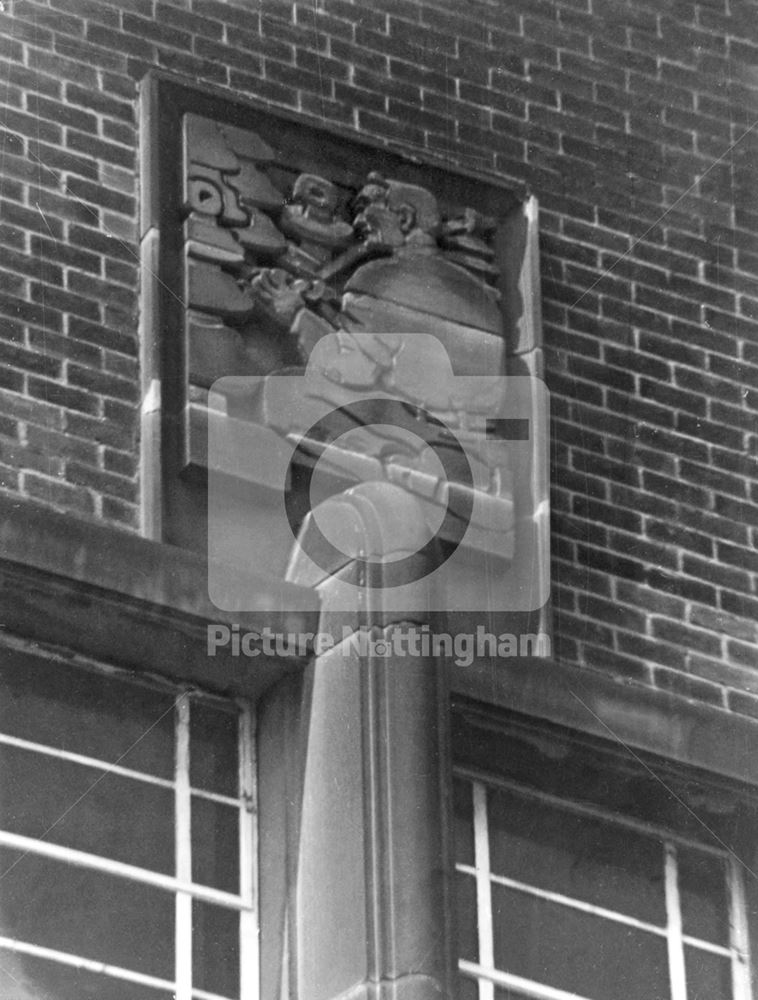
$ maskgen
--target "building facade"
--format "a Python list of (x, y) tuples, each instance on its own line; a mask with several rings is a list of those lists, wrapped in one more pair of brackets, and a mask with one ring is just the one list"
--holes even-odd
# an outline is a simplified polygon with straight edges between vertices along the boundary
[[(423, 0), (7, 0), (1, 5), (0, 428), (2, 612), (0, 978), (12, 1000), (211, 998), (463, 995), (465, 999), (750, 998), (755, 964), (758, 699), (756, 636), (757, 287), (755, 4), (733, 0), (686, 2)], [(466, 484), (466, 467), (417, 422), (426, 413), (464, 411), (469, 481), (431, 529), (420, 458), (405, 461), (407, 437), (362, 438), (334, 467), (317, 532), (309, 512), (313, 461), (283, 453), (281, 428), (303, 402), (239, 395), (284, 368), (297, 377), (333, 334), (348, 334), (361, 364), (378, 365), (392, 340), (365, 348), (365, 332), (394, 335), (400, 317), (424, 350), (392, 386), (452, 482)], [(506, 376), (532, 386), (514, 408), (447, 383)], [(323, 388), (329, 412), (353, 413), (366, 386), (354, 371)], [(403, 600), (386, 599), (371, 554), (404, 557)], [(400, 234), (364, 259), (380, 210), (393, 214)], [(282, 481), (299, 541), (294, 547), (270, 500)], [(376, 458), (383, 472), (348, 490), (357, 454)], [(337, 440), (322, 411), (303, 408), (315, 441)], [(478, 465), (494, 417), (503, 461)], [(428, 587), (421, 552), (449, 575)], [(544, 423), (537, 381), (550, 391), (550, 429)], [(451, 375), (423, 336), (444, 343)], [(346, 532), (354, 546), (333, 562)]]

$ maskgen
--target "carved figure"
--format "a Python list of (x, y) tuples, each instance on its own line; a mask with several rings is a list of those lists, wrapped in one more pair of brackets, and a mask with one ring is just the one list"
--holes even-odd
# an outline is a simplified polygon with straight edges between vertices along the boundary
[[(338, 312), (328, 319), (314, 308), (315, 289), (274, 269), (263, 269), (252, 281), (252, 291), (263, 310), (282, 327), (298, 338), (303, 359), (309, 356), (315, 343), (328, 332), (341, 331), (341, 354), (334, 359), (334, 378), (357, 387), (380, 383), (383, 372), (402, 371), (402, 384), (392, 380), (391, 390), (435, 410), (465, 409), (474, 401), (455, 400), (448, 372), (429, 369), (426, 351), (414, 359), (413, 333), (436, 335), (444, 347), (455, 375), (503, 373), (502, 320), (497, 293), (487, 282), (445, 255), (438, 242), (444, 228), (436, 199), (427, 189), (371, 174), (357, 199), (353, 227), (362, 243), (330, 266), (332, 272), (360, 261), (346, 281)], [(359, 347), (349, 348), (350, 332), (374, 334), (371, 349), (364, 336)], [(403, 351), (403, 366), (396, 366), (390, 361), (399, 349)], [(488, 265), (480, 249), (487, 246), (477, 239), (482, 271)]]
[(188, 295), (190, 307), (228, 319), (247, 316), (252, 308), (249, 296), (238, 285), (232, 274), (244, 265), (246, 249), (273, 262), (287, 247), (286, 240), (266, 213), (281, 209), (284, 199), (258, 166), (273, 160), (273, 152), (256, 134), (230, 126), (220, 126), (196, 115), (186, 115), (184, 122), (185, 158), (187, 162), (184, 203), (188, 216), (185, 226), (185, 242), (189, 268)]
[[(422, 417), (423, 412), (442, 417), (463, 443), (475, 486), (470, 521), (478, 529), (490, 524), (509, 525), (513, 516), (506, 449), (496, 455), (485, 443), (485, 417), (501, 412), (504, 390), (502, 321), (497, 292), (481, 276), (489, 266), (487, 245), (475, 234), (482, 220), (473, 213), (444, 228), (436, 199), (427, 189), (371, 174), (357, 197), (353, 228), (361, 242), (322, 270), (321, 275), (349, 272), (337, 310), (330, 316), (317, 308), (319, 283), (298, 279), (277, 268), (261, 270), (252, 280), (251, 291), (272, 321), (298, 339), (303, 360), (315, 359), (295, 396), (277, 408), (271, 403), (281, 388), (275, 375), (267, 382), (259, 412), (263, 423), (285, 434), (294, 419), (301, 433), (314, 424), (325, 401), (338, 408), (325, 421), (339, 437), (342, 419), (353, 426), (350, 440), (332, 451), (330, 461), (348, 477), (374, 460), (376, 477), (402, 481), (436, 510), (447, 487), (425, 468), (424, 441), (443, 451), (450, 448), (449, 432)], [(364, 426), (361, 418), (350, 419), (354, 405), (375, 390), (398, 400), (395, 416)], [(439, 244), (443, 235), (457, 250), (476, 258), (478, 274), (448, 257)], [(302, 439), (300, 451), (318, 455), (324, 446)], [(457, 483), (465, 480), (464, 468), (455, 473), (455, 458), (447, 470)], [(507, 530), (498, 544), (513, 542)]]
[(284, 206), (280, 221), (281, 231), (297, 240), (300, 252), (308, 256), (314, 270), (324, 265), (331, 257), (334, 251), (344, 249), (353, 239), (353, 228), (345, 221), (337, 217), (338, 191), (334, 184), (323, 178), (312, 174), (300, 174), (293, 187), (291, 202)]
[(187, 113), (183, 121), (185, 174), (184, 189), (186, 276), (185, 296), (189, 309), (187, 328), (190, 382), (207, 387), (219, 376), (232, 373), (253, 374), (278, 368), (283, 362), (281, 340), (264, 333), (256, 338), (244, 336), (240, 329), (253, 313), (254, 304), (248, 289), (239, 280), (250, 261), (272, 264), (287, 250), (288, 242), (273, 220), (283, 208), (284, 197), (265, 172), (275, 158), (272, 150), (256, 133)]
[[(519, 510), (527, 511), (524, 538), (533, 540), (534, 482), (524, 446), (498, 438), (494, 424), (526, 411), (511, 381), (506, 386), (504, 322), (511, 336), (517, 296), (514, 261), (501, 258), (508, 227), (465, 207), (456, 215), (444, 215), (433, 193), (425, 187), (371, 173), (356, 197), (343, 168), (339, 185), (314, 173), (298, 173), (297, 160), (256, 133), (187, 112), (184, 116), (184, 218), (186, 338), (190, 387), (189, 444), (202, 456), (209, 426), (219, 426), (258, 458), (241, 474), (233, 447), (216, 457), (227, 474), (279, 490), (291, 458), (299, 470), (288, 494), (298, 510), (308, 508), (301, 475), (318, 464), (330, 490), (373, 479), (399, 485), (416, 496), (432, 533), (438, 530), (446, 543), (454, 542), (464, 521), (467, 547), (511, 560), (515, 552)], [(220, 376), (243, 376), (230, 384), (212, 412), (205, 408), (206, 392)], [(526, 541), (523, 572), (529, 576), (534, 545)], [(542, 427), (530, 408), (525, 423)], [(494, 278), (509, 300), (501, 304)]]

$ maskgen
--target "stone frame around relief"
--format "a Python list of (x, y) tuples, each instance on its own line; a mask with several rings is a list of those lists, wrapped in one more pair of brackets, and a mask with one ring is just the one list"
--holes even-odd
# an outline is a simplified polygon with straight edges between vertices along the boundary
[[(495, 179), (452, 168), (430, 158), (423, 160), (336, 128), (325, 128), (288, 112), (208, 86), (201, 87), (164, 72), (151, 71), (141, 85), (142, 206), (140, 226), (142, 257), (142, 488), (143, 532), (151, 538), (207, 552), (208, 421), (226, 419), (226, 414), (209, 412), (205, 386), (199, 383), (187, 298), (187, 198), (183, 134), (189, 121), (233, 137), (232, 145), (244, 143), (245, 134), (261, 141), (265, 163), (252, 164), (281, 177), (308, 173), (325, 176), (338, 187), (343, 204), (360, 189), (370, 171), (432, 191), (448, 218), (468, 208), (494, 221), (493, 247), (499, 274), (507, 374), (541, 374), (541, 332), (536, 202)], [(229, 421), (230, 452), (221, 458), (224, 468), (211, 471), (239, 478), (234, 455), (233, 421)], [(217, 367), (212, 377), (228, 373)], [(221, 334), (229, 339), (229, 325)], [(546, 477), (539, 492), (546, 492)]]
[[(142, 204), (140, 222), (142, 258), (142, 358), (144, 414), (148, 417), (144, 445), (159, 447), (164, 482), (202, 464), (202, 447), (195, 442), (186, 406), (191, 402), (185, 297), (182, 125), (186, 113), (210, 120), (234, 130), (253, 130), (273, 150), (274, 167), (325, 175), (344, 191), (357, 190), (370, 170), (431, 189), (446, 209), (468, 207), (497, 220), (498, 254), (506, 242), (510, 251), (502, 262), (500, 283), (506, 303), (521, 303), (522, 308), (506, 308), (504, 316), (508, 355), (522, 355), (539, 346), (539, 295), (527, 285), (536, 280), (534, 230), (524, 212), (525, 199), (510, 188), (474, 174), (447, 168), (432, 160), (425, 162), (334, 128), (319, 127), (292, 114), (209, 86), (198, 87), (168, 73), (151, 71), (141, 84)], [(146, 515), (146, 534), (163, 537), (172, 535), (170, 503), (156, 484), (149, 490), (159, 507)], [(158, 471), (144, 469), (154, 481)], [(523, 367), (509, 374), (527, 374)]]

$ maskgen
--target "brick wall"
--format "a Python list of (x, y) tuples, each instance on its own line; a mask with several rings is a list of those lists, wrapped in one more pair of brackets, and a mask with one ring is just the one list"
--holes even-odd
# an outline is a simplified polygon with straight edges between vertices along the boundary
[(758, 410), (758, 128), (758, 22), (752, 0), (593, 0), (526, 0), (308, 0), (2, 0), (0, 15), (2, 177), (0, 181), (0, 474), (3, 489), (133, 529), (137, 522), (137, 400), (136, 83), (151, 66), (163, 67), (436, 157), (500, 176), (541, 201), (545, 333), (553, 413), (554, 586), (560, 658), (758, 717), (757, 630)]

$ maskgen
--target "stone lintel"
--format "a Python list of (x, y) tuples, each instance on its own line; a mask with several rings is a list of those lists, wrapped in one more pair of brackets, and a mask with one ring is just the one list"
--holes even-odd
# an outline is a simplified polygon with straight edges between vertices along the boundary
[(255, 656), (232, 656), (230, 643), (207, 655), (207, 625), (258, 633), (264, 626), (275, 632), (304, 633), (317, 631), (317, 614), (282, 612), (292, 585), (239, 573), (229, 581), (249, 594), (248, 613), (232, 614), (218, 610), (208, 598), (208, 562), (201, 556), (97, 523), (62, 514), (29, 502), (1, 498), (0, 503), (0, 587), (2, 591), (2, 625), (5, 633), (130, 669), (189, 679), (213, 690), (255, 698), (287, 672), (301, 670), (306, 657), (267, 655), (259, 641), (250, 643)]

